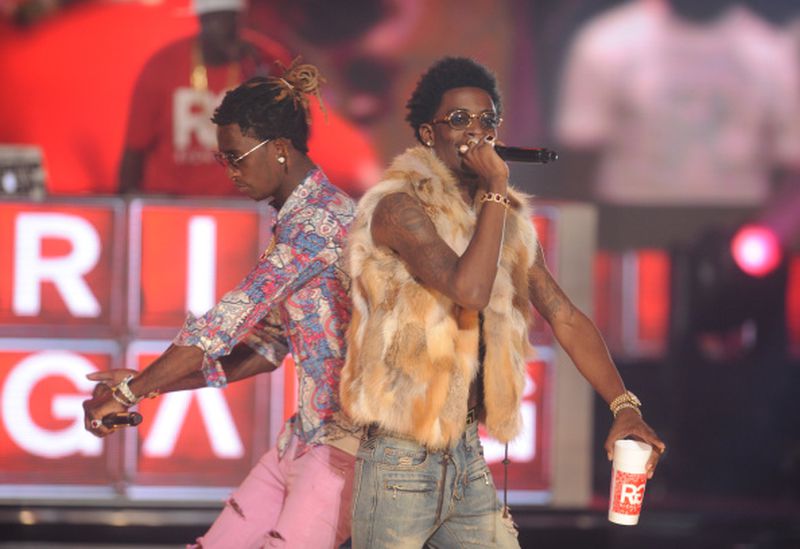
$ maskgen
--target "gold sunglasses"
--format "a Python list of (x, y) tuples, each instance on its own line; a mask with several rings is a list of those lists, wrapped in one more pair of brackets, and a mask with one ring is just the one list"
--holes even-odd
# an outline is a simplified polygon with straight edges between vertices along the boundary
[(225, 168), (230, 167), (237, 170), (241, 161), (257, 149), (269, 142), (273, 138), (269, 138), (259, 143), (249, 150), (238, 157), (233, 157), (232, 153), (225, 153), (218, 151), (214, 153), (214, 157), (217, 162)]
[(477, 118), (482, 129), (489, 131), (495, 130), (502, 124), (502, 118), (493, 111), (484, 111), (480, 113), (471, 113), (465, 109), (455, 109), (442, 117), (431, 122), (432, 124), (441, 123), (447, 123), (452, 129), (459, 130), (466, 129), (471, 126), (473, 120)]

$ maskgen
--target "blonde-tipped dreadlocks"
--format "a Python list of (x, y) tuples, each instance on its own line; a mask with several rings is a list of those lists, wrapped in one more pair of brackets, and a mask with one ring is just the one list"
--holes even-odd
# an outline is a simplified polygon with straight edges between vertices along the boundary
[(310, 122), (309, 95), (315, 95), (324, 111), (320, 93), (320, 86), (325, 80), (314, 65), (301, 63), (299, 56), (283, 71), (281, 76), (255, 77), (227, 93), (211, 120), (218, 125), (238, 124), (243, 134), (250, 133), (260, 140), (282, 137), (289, 139), (297, 150), (306, 153)]

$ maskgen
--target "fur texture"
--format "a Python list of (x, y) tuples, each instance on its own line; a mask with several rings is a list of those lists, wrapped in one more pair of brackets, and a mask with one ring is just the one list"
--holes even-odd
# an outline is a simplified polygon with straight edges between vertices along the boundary
[[(451, 172), (428, 148), (414, 147), (396, 158), (384, 176), (383, 181), (368, 191), (359, 203), (357, 217), (350, 231), (348, 256), (354, 309), (348, 335), (348, 353), (341, 380), (341, 401), (345, 410), (357, 424), (377, 423), (388, 430), (414, 439), (434, 450), (454, 445), (465, 429), (469, 386), (478, 373), (479, 320), (477, 312), (463, 310), (445, 296), (419, 284), (410, 275), (404, 263), (387, 248), (373, 245), (370, 224), (376, 204), (386, 195), (404, 191), (421, 202), (443, 240), (460, 256), (466, 249), (474, 230), (480, 204), (468, 205), (463, 201)], [(508, 189), (513, 208), (508, 212), (499, 268), (483, 323), (486, 352), (484, 363), (484, 388), (485, 424), (490, 434), (502, 442), (513, 439), (520, 429), (519, 406), (524, 386), (525, 364), (531, 350), (528, 341), (529, 303), (527, 274), (536, 254), (536, 236), (526, 204), (527, 197)]]

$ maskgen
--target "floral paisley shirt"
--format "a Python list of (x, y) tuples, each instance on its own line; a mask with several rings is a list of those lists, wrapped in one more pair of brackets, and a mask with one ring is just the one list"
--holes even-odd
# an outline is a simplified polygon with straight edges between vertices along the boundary
[(345, 333), (350, 320), (349, 277), (343, 268), (343, 252), (348, 228), (354, 218), (355, 204), (346, 194), (331, 184), (321, 170), (313, 169), (292, 193), (278, 213), (270, 245), (244, 280), (203, 316), (196, 317), (190, 313), (173, 344), (198, 347), (204, 351), (203, 373), (209, 386), (222, 387), (228, 382), (218, 359), (230, 353), (236, 344), (243, 342), (275, 364), (280, 364), (286, 354), (292, 352), (298, 379), (298, 412), (287, 421), (278, 440), (278, 450), (282, 456), (292, 435), (296, 436), (301, 447), (334, 442), (349, 435), (357, 435), (357, 429), (349, 423), (340, 408), (338, 389), (346, 348)]

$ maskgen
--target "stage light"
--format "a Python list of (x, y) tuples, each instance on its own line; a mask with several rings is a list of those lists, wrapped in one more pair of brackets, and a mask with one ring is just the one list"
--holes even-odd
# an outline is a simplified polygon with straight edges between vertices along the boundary
[(721, 360), (730, 360), (734, 357), (741, 358), (755, 352), (783, 353), (786, 345), (785, 306), (788, 263), (776, 235), (763, 225), (750, 224), (735, 229), (720, 227), (709, 228), (684, 247), (675, 247), (673, 258), (670, 329), (672, 343), (683, 352), (692, 354), (699, 351), (707, 360), (711, 355), (707, 352), (710, 347), (703, 342), (714, 341), (726, 348)]
[(781, 246), (775, 233), (766, 227), (757, 225), (745, 225), (738, 230), (731, 241), (731, 252), (737, 266), (748, 275), (759, 278), (766, 276), (779, 266), (783, 258)]

